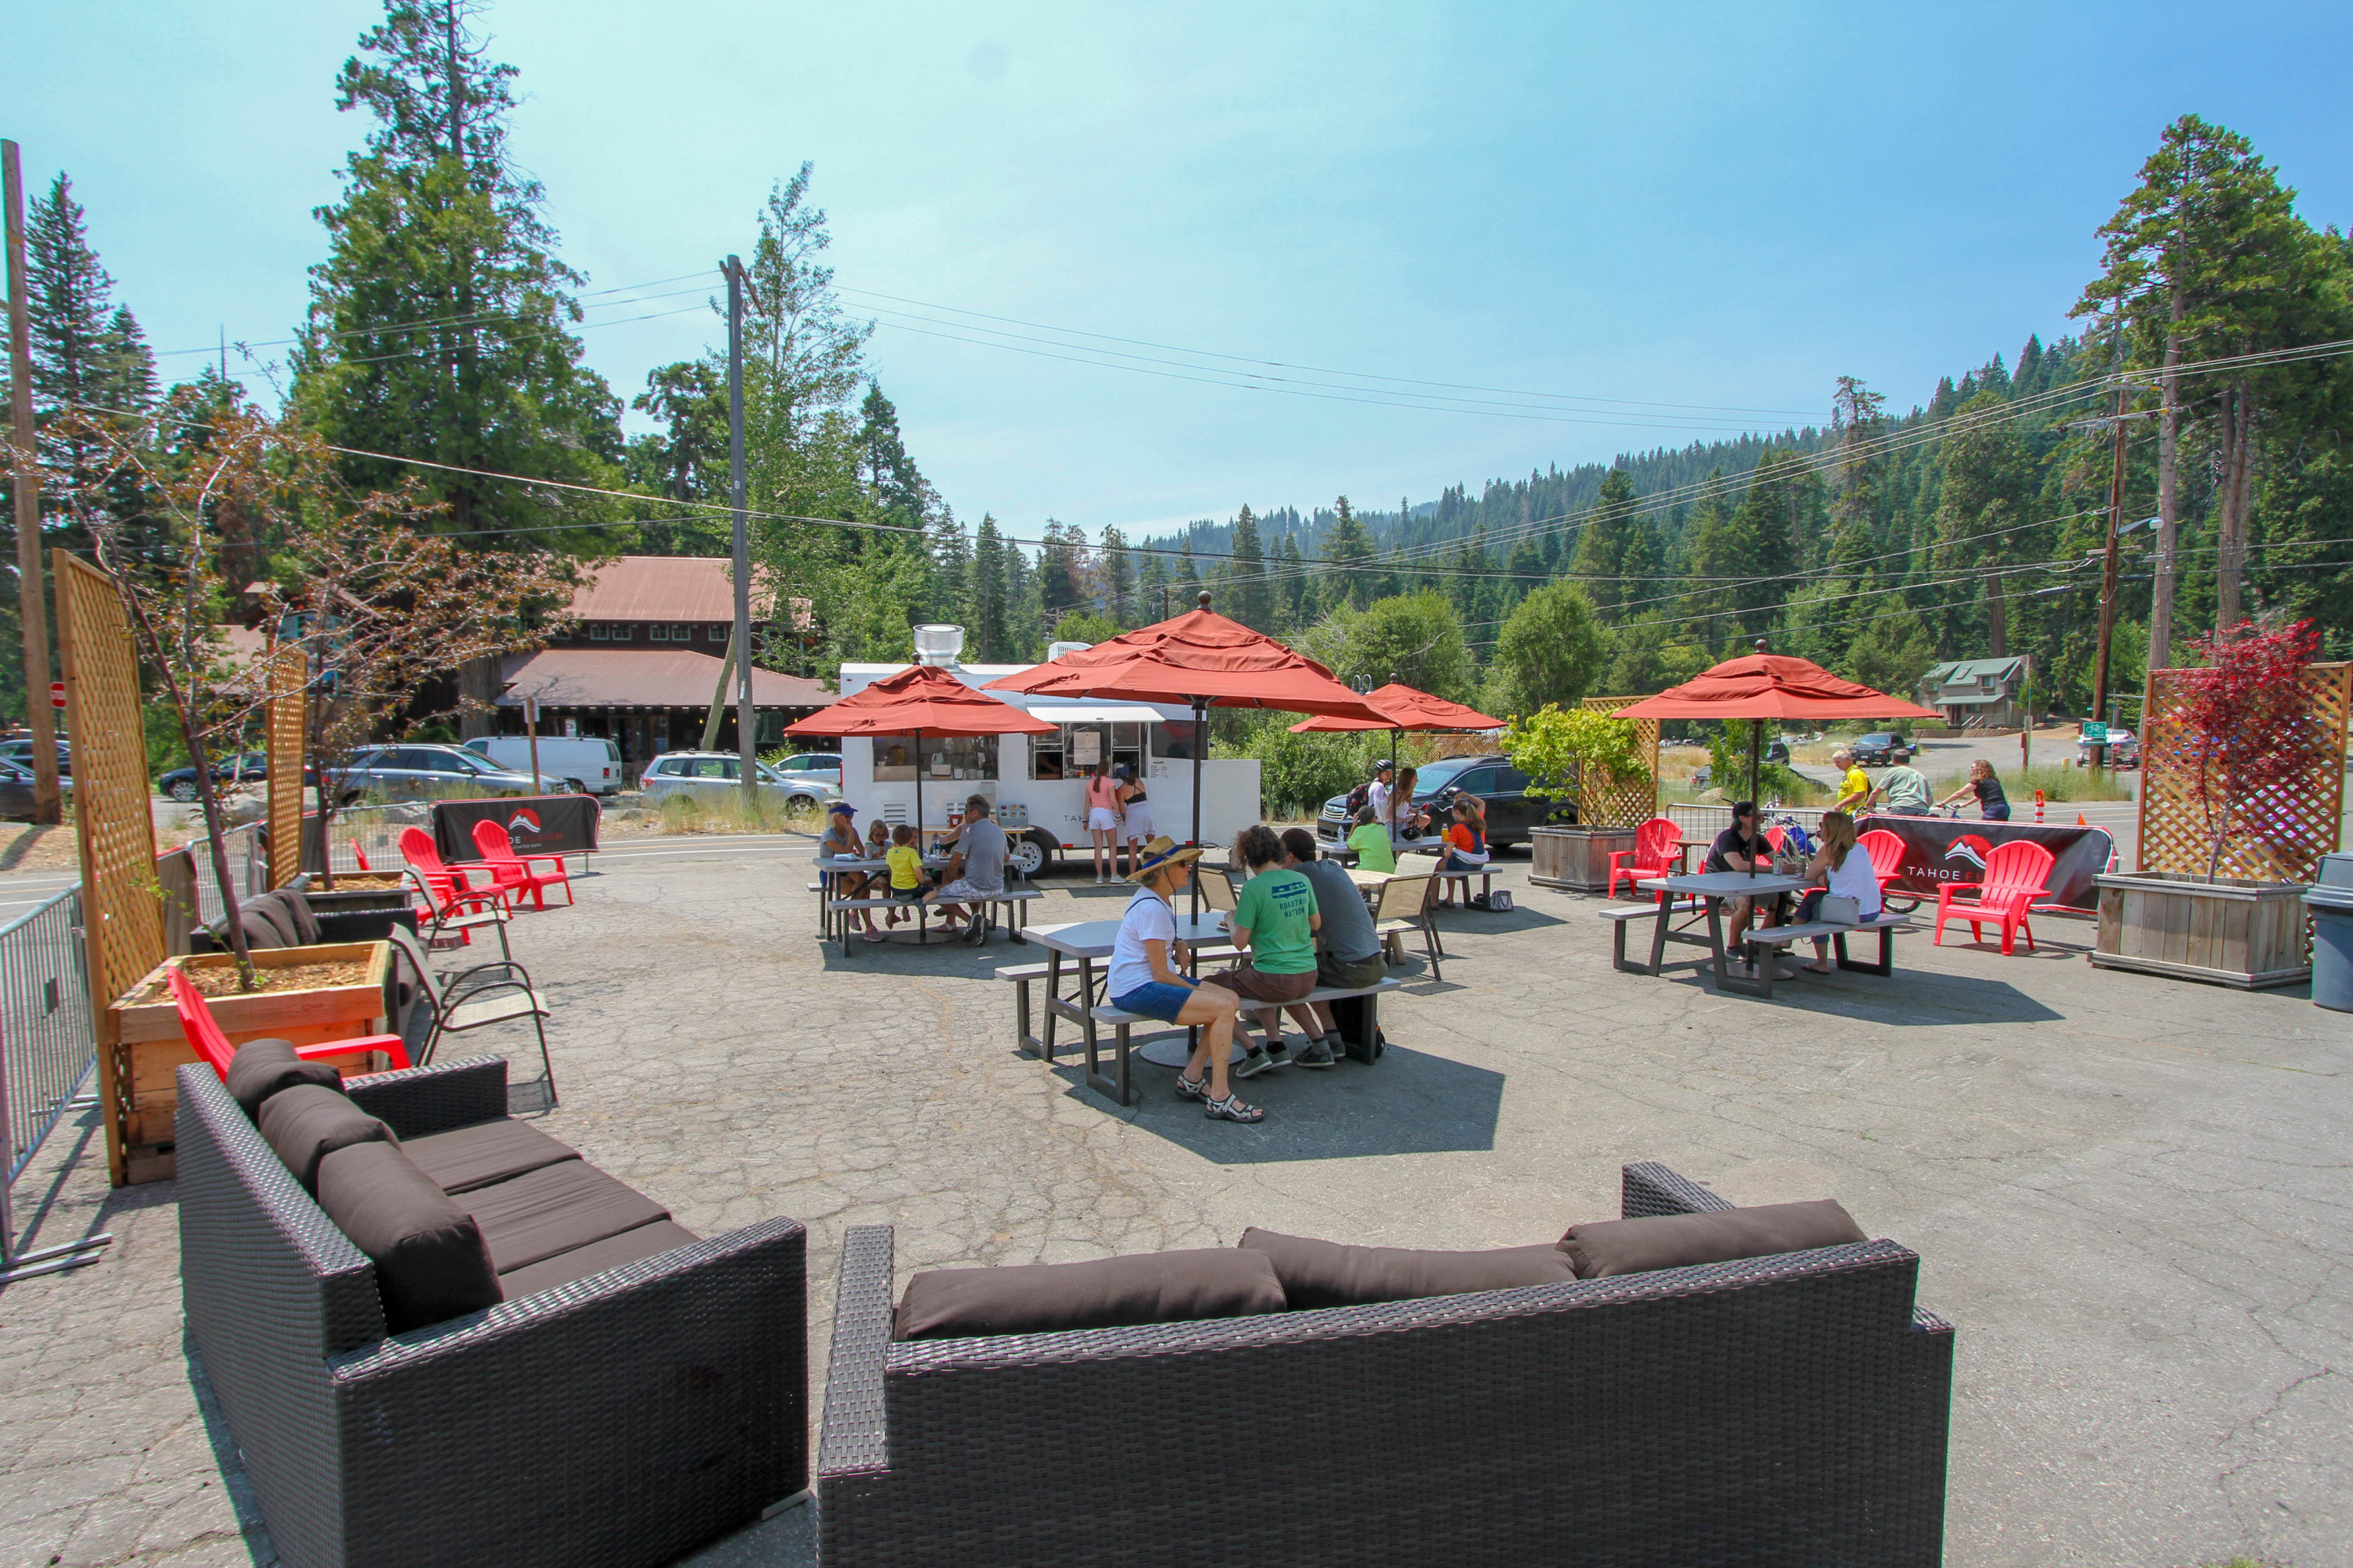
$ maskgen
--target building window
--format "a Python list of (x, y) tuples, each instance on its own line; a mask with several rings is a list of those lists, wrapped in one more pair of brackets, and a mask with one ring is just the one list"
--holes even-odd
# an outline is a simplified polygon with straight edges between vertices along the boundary
[(608, 629), (603, 623), (591, 623), (587, 628), (588, 640), (596, 641), (607, 640)]
[(691, 626), (683, 624), (674, 624), (670, 626), (670, 640), (681, 644), (691, 643), (692, 634)]
[(708, 639), (713, 643), (723, 643), (727, 641), (732, 628), (724, 623), (714, 623), (708, 626)]

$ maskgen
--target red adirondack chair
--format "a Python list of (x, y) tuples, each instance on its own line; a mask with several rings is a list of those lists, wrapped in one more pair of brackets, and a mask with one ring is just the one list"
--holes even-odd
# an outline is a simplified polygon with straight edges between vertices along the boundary
[(1788, 830), (1780, 826), (1773, 826), (1766, 829), (1763, 837), (1776, 855), (1787, 852), (1788, 837)]
[(1620, 879), (1638, 886), (1641, 879), (1670, 874), (1675, 868), (1680, 839), (1680, 828), (1670, 817), (1652, 817), (1637, 828), (1636, 849), (1611, 853), (1609, 858), (1609, 878), (1607, 896), (1614, 897)]
[[(563, 886), (568, 904), (576, 901), (569, 889), (569, 879), (561, 855), (538, 854), (526, 857), (516, 852), (507, 829), (495, 821), (485, 819), (475, 824), (471, 834), (499, 889), (513, 903), (526, 891), (532, 896), (535, 909), (544, 909), (543, 889), (549, 886)], [(532, 868), (538, 862), (551, 863), (554, 868), (543, 873)]]
[(1984, 880), (1975, 887), (1949, 885), (1940, 888), (1934, 941), (1938, 946), (1947, 920), (1965, 920), (1971, 927), (1973, 942), (1982, 940), (1981, 921), (1994, 921), (2000, 931), (2000, 951), (2004, 955), (2013, 954), (2016, 933), (2023, 930), (2031, 951), (2035, 946), (2028, 916), (2034, 901), (2050, 894), (2044, 883), (2055, 858), (2041, 845), (2021, 840), (2000, 845), (1987, 857)]
[(1885, 829), (1874, 829), (1858, 836), (1857, 843), (1868, 855), (1877, 881), (1883, 896), (1888, 887), (1899, 876), (1903, 853), (1903, 841), (1899, 837)]
[(398, 845), (404, 860), (423, 883), (431, 907), (427, 913), (437, 921), (470, 909), (500, 907), (501, 900), (498, 887), (475, 887), (470, 879), (470, 872), (448, 868), (441, 859), (432, 836), (414, 826), (403, 829)]
[[(225, 1080), (236, 1050), (214, 1019), (205, 998), (179, 965), (167, 970), (167, 981), (185, 1034), (193, 1047)], [(310, 1060), (340, 1058), (370, 1051), (386, 1052), (395, 1069), (406, 1069), (412, 1065), (403, 1039), (399, 1035), (383, 1035), (295, 1047), (298, 1059)]]

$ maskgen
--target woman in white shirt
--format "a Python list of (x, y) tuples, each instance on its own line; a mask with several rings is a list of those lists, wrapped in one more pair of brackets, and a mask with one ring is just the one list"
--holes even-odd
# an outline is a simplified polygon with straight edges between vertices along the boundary
[[(1883, 907), (1879, 884), (1868, 855), (1859, 850), (1855, 823), (1847, 813), (1831, 810), (1821, 818), (1821, 845), (1806, 868), (1807, 880), (1817, 884), (1802, 897), (1796, 918), (1799, 923), (1812, 922), (1826, 898), (1852, 899), (1862, 921), (1880, 920)], [(1828, 959), (1829, 941), (1815, 937), (1816, 962), (1804, 967), (1810, 972), (1827, 974), (1835, 971)]]

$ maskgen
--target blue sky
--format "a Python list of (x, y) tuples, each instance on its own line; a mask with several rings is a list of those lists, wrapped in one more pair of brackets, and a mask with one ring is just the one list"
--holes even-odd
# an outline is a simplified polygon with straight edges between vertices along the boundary
[[(851, 305), (888, 311), (871, 355), (921, 464), (962, 516), (1139, 529), (1251, 505), (1377, 504), (1639, 447), (1824, 417), (1833, 376), (1858, 374), (1904, 408), (1990, 353), (2059, 332), (2098, 255), (2095, 236), (2169, 118), (2193, 110), (2250, 134), (2321, 223), (2353, 218), (2353, 14), (2316, 5), (2158, 5), (804, 6), (703, 0), (658, 8), (598, 0), (501, 0), (488, 19), (500, 55), (522, 68), (515, 154), (543, 181), (567, 258), (602, 294), (586, 353), (622, 395), (720, 335), (681, 279), (748, 245), (769, 183), (811, 158)], [(285, 337), (323, 237), (311, 216), (364, 125), (332, 108), (332, 76), (378, 8), (354, 0), (5, 1), (14, 63), (5, 132), (24, 143), (29, 184), (70, 172), (104, 259), (160, 350)], [(1256, 361), (1395, 378), (1303, 397), (1219, 384)], [(1388, 405), (1419, 382), (1479, 387), (1487, 412)], [(937, 307), (1104, 335), (1098, 341), (1000, 324), (1028, 353), (970, 341), (987, 321)], [(1139, 356), (1126, 371), (1070, 362), (1087, 343)]]

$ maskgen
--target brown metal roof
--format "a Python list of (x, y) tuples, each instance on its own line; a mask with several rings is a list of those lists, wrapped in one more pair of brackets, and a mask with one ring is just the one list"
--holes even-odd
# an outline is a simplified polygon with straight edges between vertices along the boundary
[[(575, 593), (572, 608), (582, 619), (606, 621), (731, 622), (734, 615), (732, 563), (724, 557), (624, 556), (595, 567), (593, 577)], [(755, 619), (768, 619), (773, 601), (755, 567), (751, 609)]]
[[(709, 708), (723, 660), (688, 649), (646, 650), (558, 648), (507, 657), (501, 665), (505, 689), (497, 700), (500, 706), (520, 707), (525, 697), (535, 697), (543, 706), (553, 708)], [(815, 680), (753, 667), (754, 700), (758, 708), (811, 710), (832, 704), (839, 698)]]

